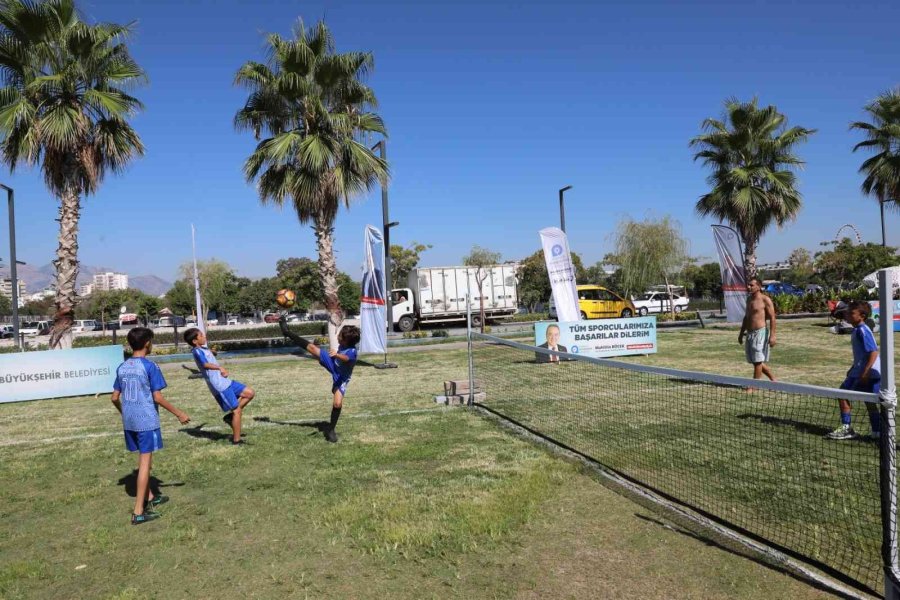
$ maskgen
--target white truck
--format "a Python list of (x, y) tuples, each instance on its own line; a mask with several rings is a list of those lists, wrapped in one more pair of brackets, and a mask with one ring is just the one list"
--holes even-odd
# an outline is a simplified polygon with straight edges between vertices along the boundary
[[(393, 325), (402, 332), (410, 331), (418, 324), (460, 321), (465, 321), (467, 312), (466, 295), (470, 297), (473, 327), (481, 325), (478, 279), (480, 270), (476, 267), (448, 267), (418, 268), (409, 273), (408, 288), (396, 288), (391, 291)], [(518, 307), (517, 278), (518, 263), (487, 266), (481, 272), (485, 317), (487, 321), (508, 318), (516, 313)]]

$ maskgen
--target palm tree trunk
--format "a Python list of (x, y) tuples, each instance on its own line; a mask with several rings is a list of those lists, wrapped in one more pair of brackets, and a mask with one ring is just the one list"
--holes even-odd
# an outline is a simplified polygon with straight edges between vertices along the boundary
[(72, 347), (73, 337), (71, 332), (72, 316), (76, 301), (76, 282), (79, 268), (78, 257), (78, 229), (80, 214), (80, 197), (76, 191), (69, 189), (63, 193), (60, 199), (59, 221), (60, 227), (57, 255), (54, 265), (56, 269), (56, 307), (57, 311), (51, 333), (50, 344), (51, 349), (68, 349)]
[(747, 281), (758, 276), (756, 260), (757, 240), (747, 236), (745, 237), (744, 262), (745, 273)]
[(325, 298), (325, 306), (329, 316), (328, 323), (328, 332), (329, 344), (331, 348), (337, 350), (338, 346), (337, 332), (343, 320), (343, 314), (339, 303), (337, 277), (337, 269), (334, 256), (333, 225), (333, 217), (321, 211), (314, 219), (314, 226), (318, 255), (319, 274), (323, 285)]

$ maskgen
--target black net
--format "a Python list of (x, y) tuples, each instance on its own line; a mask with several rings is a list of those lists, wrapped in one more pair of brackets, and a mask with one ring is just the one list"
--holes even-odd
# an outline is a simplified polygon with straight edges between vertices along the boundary
[(484, 396), (479, 405), (573, 450), (643, 486), (870, 593), (881, 588), (881, 523), (879, 485), (879, 443), (871, 437), (866, 405), (877, 409), (877, 403), (852, 401), (852, 427), (861, 435), (854, 439), (834, 441), (824, 437), (840, 423), (838, 400), (811, 386), (784, 386), (777, 389), (748, 389), (725, 376), (710, 382), (696, 379), (699, 374), (643, 367), (649, 372), (634, 371), (622, 362), (579, 360), (537, 365), (534, 348), (478, 335), (472, 349), (475, 375)]

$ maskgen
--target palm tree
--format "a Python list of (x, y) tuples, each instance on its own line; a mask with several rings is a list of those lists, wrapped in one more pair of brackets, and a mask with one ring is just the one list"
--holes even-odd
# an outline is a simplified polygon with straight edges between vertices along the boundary
[(860, 173), (866, 175), (861, 187), (864, 193), (875, 197), (879, 202), (881, 210), (882, 242), (886, 245), (884, 221), (884, 204), (893, 201), (895, 208), (900, 197), (900, 88), (882, 94), (864, 108), (871, 115), (872, 123), (862, 122), (853, 122), (849, 128), (865, 131), (866, 139), (853, 147), (854, 152), (862, 148), (871, 149), (878, 153), (863, 162), (859, 169)]
[(82, 197), (96, 192), (107, 171), (120, 172), (135, 157), (143, 154), (143, 144), (126, 119), (142, 108), (141, 103), (124, 89), (143, 81), (146, 75), (132, 58), (124, 42), (130, 32), (130, 27), (104, 23), (90, 25), (81, 20), (72, 0), (3, 0), (0, 5), (0, 150), (4, 162), (14, 171), (21, 162), (29, 166), (39, 164), (50, 192), (59, 199), (59, 243), (55, 259), (57, 316), (51, 339), (51, 347), (59, 348), (71, 345), (69, 314), (76, 302), (75, 286), (79, 268), (77, 238)]
[(235, 83), (248, 89), (250, 94), (243, 108), (237, 112), (234, 122), (237, 130), (251, 130), (259, 143), (243, 166), (247, 181), (256, 181), (260, 202), (281, 207), (289, 200), (302, 224), (312, 223), (316, 239), (319, 272), (324, 290), (331, 342), (336, 347), (336, 332), (343, 318), (338, 296), (338, 273), (334, 256), (334, 220), (341, 205), (349, 207), (351, 200), (388, 175), (386, 162), (376, 156), (363, 141), (368, 134), (386, 134), (382, 120), (373, 110), (377, 104), (374, 92), (362, 82), (373, 67), (372, 53), (355, 52), (335, 53), (333, 36), (323, 21), (308, 29), (301, 20), (294, 29), (291, 40), (272, 33), (267, 36), (268, 58), (266, 64), (250, 61), (243, 65), (236, 74)]
[(772, 223), (781, 226), (795, 218), (801, 207), (801, 196), (796, 187), (796, 179), (793, 170), (804, 164), (793, 152), (795, 146), (804, 141), (816, 131), (796, 126), (787, 129), (787, 119), (774, 105), (759, 109), (756, 98), (746, 104), (733, 98), (725, 101), (725, 120), (705, 119), (701, 128), (706, 132), (690, 140), (690, 146), (700, 148), (694, 157), (713, 170), (707, 180), (712, 189), (697, 201), (696, 210), (702, 216), (712, 215), (720, 220), (729, 222), (740, 234), (744, 242), (744, 268), (748, 278), (757, 276), (756, 253), (760, 238)]

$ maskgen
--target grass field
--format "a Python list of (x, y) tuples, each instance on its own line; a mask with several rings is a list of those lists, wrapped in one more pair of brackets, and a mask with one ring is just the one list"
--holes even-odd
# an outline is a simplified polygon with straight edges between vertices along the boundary
[[(247, 447), (231, 448), (219, 413), (202, 382), (188, 379), (179, 365), (165, 366), (170, 401), (191, 414), (193, 421), (186, 429), (165, 413), (162, 417), (166, 448), (155, 458), (154, 475), (172, 501), (162, 507), (163, 519), (137, 528), (129, 525), (134, 457), (124, 451), (118, 416), (107, 396), (0, 405), (0, 598), (204, 598), (231, 595), (268, 598), (821, 598), (824, 592), (703, 539), (604, 487), (592, 473), (508, 432), (491, 421), (464, 409), (438, 407), (431, 401), (445, 379), (466, 377), (466, 356), (463, 350), (437, 348), (395, 355), (401, 368), (382, 372), (360, 364), (351, 383), (337, 445), (327, 445), (311, 422), (327, 416), (329, 379), (313, 361), (295, 359), (230, 364), (233, 375), (257, 389), (259, 399), (247, 409)], [(784, 324), (773, 364), (783, 378), (832, 385), (839, 380), (849, 356), (849, 343), (805, 322)], [(660, 354), (639, 360), (673, 366), (739, 374), (747, 373), (733, 332), (709, 329), (660, 333)]]

